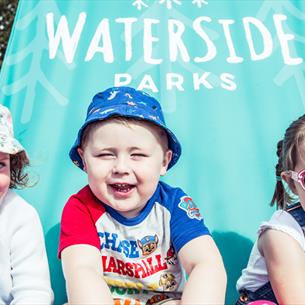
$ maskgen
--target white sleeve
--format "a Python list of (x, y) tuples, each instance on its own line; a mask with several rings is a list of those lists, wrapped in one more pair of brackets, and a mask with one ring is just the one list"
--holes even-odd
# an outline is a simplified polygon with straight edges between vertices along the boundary
[(281, 231), (286, 233), (296, 240), (305, 251), (305, 239), (303, 230), (294, 218), (294, 217), (287, 212), (282, 210), (279, 210), (275, 212), (274, 213), (269, 221), (265, 222), (262, 223), (259, 228), (258, 233), (259, 236), (265, 231), (268, 229), (272, 229)]
[(48, 305), (53, 303), (53, 294), (50, 283), (49, 269), (45, 247), (43, 233), (39, 217), (35, 209), (31, 206), (27, 204), (19, 208), (12, 220), (15, 224), (11, 242), (11, 263), (12, 289), (11, 293), (13, 298), (11, 305), (17, 305), (22, 304), (27, 305), (31, 304)]

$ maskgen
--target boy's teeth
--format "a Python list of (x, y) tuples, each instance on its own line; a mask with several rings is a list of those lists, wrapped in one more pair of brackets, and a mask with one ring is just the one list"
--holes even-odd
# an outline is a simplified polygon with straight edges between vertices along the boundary
[(113, 184), (113, 187), (119, 191), (125, 192), (129, 191), (132, 187), (131, 185), (127, 184)]

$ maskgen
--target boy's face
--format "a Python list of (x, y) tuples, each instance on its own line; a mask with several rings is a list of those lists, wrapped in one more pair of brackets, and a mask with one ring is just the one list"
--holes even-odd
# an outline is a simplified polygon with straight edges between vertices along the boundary
[(159, 129), (144, 122), (137, 122), (131, 121), (126, 124), (113, 120), (108, 120), (97, 125), (91, 130), (83, 149), (79, 148), (79, 152), (82, 158), (84, 164), (84, 168), (88, 175), (89, 186), (97, 198), (117, 211), (124, 216), (129, 218), (137, 216), (146, 204), (155, 191), (159, 180), (160, 176), (165, 174), (172, 155), (172, 152), (166, 148), (165, 139), (161, 137)]

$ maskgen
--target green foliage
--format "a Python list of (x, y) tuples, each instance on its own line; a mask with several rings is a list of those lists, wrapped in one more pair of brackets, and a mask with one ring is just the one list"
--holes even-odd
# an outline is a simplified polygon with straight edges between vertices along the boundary
[(9, 38), (14, 19), (15, 14), (17, 8), (18, 0), (0, 0), (0, 68), (1, 68), (4, 56)]

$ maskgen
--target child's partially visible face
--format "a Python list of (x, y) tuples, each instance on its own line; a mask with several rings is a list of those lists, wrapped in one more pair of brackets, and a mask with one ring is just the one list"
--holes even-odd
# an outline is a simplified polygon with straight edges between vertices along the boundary
[(10, 155), (7, 153), (0, 152), (0, 199), (6, 193), (9, 187), (10, 183)]
[(128, 125), (114, 120), (108, 120), (101, 123), (91, 130), (83, 149), (79, 149), (79, 152), (82, 157), (85, 170), (88, 175), (89, 186), (97, 198), (117, 211), (122, 215), (129, 218), (137, 216), (144, 207), (155, 191), (159, 181), (160, 175), (164, 175), (171, 158), (171, 151), (167, 150), (164, 140), (160, 135), (158, 128), (146, 123), (130, 121)]
[[(284, 179), (287, 181), (290, 188), (299, 198), (299, 200), (304, 210), (305, 210), (305, 191), (302, 186), (299, 182), (292, 180), (294, 179), (288, 178), (291, 180)], [(297, 161), (295, 168), (293, 170), (298, 173), (303, 170), (305, 169), (305, 158), (303, 157), (299, 157), (298, 156)]]

